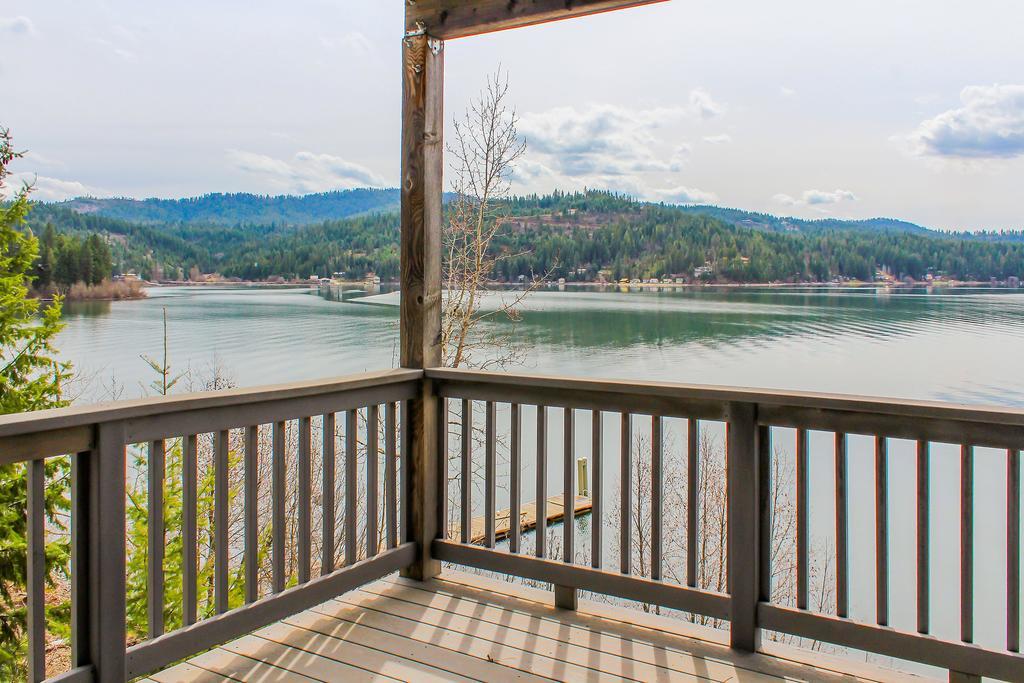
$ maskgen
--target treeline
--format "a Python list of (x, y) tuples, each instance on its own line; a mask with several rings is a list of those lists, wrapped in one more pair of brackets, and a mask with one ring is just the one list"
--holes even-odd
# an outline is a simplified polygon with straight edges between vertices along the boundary
[[(722, 209), (713, 212), (729, 220), (681, 207), (644, 203), (606, 191), (518, 197), (508, 201), (508, 213), (523, 220), (512, 220), (492, 246), (502, 254), (495, 276), (508, 282), (543, 274), (574, 280), (675, 276), (693, 279), (699, 267), (702, 280), (725, 282), (821, 282), (838, 278), (873, 279), (877, 269), (886, 269), (896, 277), (924, 278), (928, 273), (963, 280), (1003, 279), (1024, 274), (1024, 243), (1018, 232), (985, 235), (940, 233), (889, 219), (856, 222), (826, 221), (764, 225), (764, 216)], [(134, 270), (148, 279), (180, 279), (195, 271), (251, 280), (304, 278), (310, 275), (328, 276), (339, 271), (357, 279), (373, 271), (385, 280), (399, 277), (399, 221), (397, 213), (377, 213), (301, 227), (282, 225), (213, 225), (201, 223), (146, 224), (75, 212), (63, 206), (43, 205), (32, 212), (30, 220), (54, 223), (59, 233), (87, 240), (92, 233), (104, 234), (117, 271)]]
[(110, 248), (105, 238), (96, 233), (81, 237), (71, 234), (58, 234), (52, 224), (47, 224), (40, 237), (39, 254), (35, 268), (35, 287), (45, 290), (54, 288), (66, 290), (77, 283), (88, 285), (97, 285), (110, 278), (113, 273), (113, 262)]

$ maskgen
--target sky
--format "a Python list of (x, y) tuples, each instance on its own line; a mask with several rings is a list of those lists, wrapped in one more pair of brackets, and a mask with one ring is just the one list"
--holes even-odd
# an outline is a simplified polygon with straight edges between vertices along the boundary
[[(514, 171), (515, 192), (600, 188), (623, 192), (646, 200), (719, 205), (807, 218), (892, 216), (943, 229), (1024, 229), (1024, 49), (1021, 42), (1024, 6), (1019, 0), (864, 0), (842, 3), (801, 0), (674, 0), (656, 5), (446, 43), (446, 116), (450, 126), (499, 67), (507, 76), (527, 153)], [(73, 196), (184, 197), (212, 192), (301, 193), (369, 186), (397, 186), (399, 173), (401, 0), (165, 1), (0, 0), (0, 121), (29, 155), (13, 167), (19, 179), (35, 180), (35, 198), (55, 201)]]

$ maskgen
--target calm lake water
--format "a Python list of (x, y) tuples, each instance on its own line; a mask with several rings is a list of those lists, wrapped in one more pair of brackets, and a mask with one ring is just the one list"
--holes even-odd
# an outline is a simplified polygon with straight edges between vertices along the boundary
[[(927, 399), (1024, 407), (1024, 291), (993, 290), (893, 291), (831, 289), (747, 289), (651, 291), (577, 290), (538, 292), (530, 296), (517, 336), (526, 354), (517, 371), (590, 377), (614, 377)], [(167, 309), (170, 363), (176, 372), (191, 370), (180, 386), (198, 388), (218, 365), (240, 386), (335, 376), (395, 366), (397, 362), (397, 294), (286, 289), (155, 288), (144, 301), (68, 305), (59, 349), (89, 381), (81, 383), (82, 401), (105, 400), (118, 384), (124, 398), (139, 396), (154, 375), (140, 356), (161, 357), (163, 308)], [(975, 462), (976, 642), (1002, 648), (1005, 619), (1005, 452), (978, 449)], [(935, 445), (932, 456), (931, 521), (933, 633), (955, 639), (958, 635), (959, 545), (959, 487), (959, 449)], [(914, 630), (915, 468), (913, 443), (893, 440), (890, 444), (891, 624)], [(850, 437), (850, 494), (851, 616), (869, 621), (874, 619), (874, 480), (871, 439)], [(812, 433), (810, 473), (812, 546), (827, 555), (834, 542), (832, 436)], [(590, 418), (582, 413), (576, 424), (578, 456), (589, 458)], [(776, 449), (791, 458), (796, 440), (792, 430), (775, 430)], [(560, 414), (549, 419), (552, 458), (561, 452)], [(605, 466), (610, 478), (601, 483), (607, 500), (614, 500), (618, 468)], [(549, 492), (561, 492), (561, 466), (549, 465)], [(666, 444), (685, 444), (684, 425), (669, 426)], [(606, 419), (606, 449), (613, 454), (618, 421)], [(533, 481), (534, 453), (523, 452), (524, 482)], [(525, 410), (523, 443), (530, 449), (533, 412)], [(499, 487), (498, 507), (508, 507), (507, 492)], [(532, 499), (532, 490), (524, 484), (524, 499)], [(586, 538), (584, 520), (577, 538)], [(721, 439), (720, 426), (708, 426)]]

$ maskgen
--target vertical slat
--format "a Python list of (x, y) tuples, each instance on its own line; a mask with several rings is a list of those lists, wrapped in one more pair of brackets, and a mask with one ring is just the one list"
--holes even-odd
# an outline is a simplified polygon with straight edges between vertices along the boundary
[(46, 576), (45, 561), (45, 460), (37, 459), (26, 463), (27, 489), (27, 583), (26, 587), (28, 651), (27, 656), (28, 679), (33, 682), (46, 679), (45, 648), (45, 584)]
[(197, 577), (198, 569), (197, 546), (197, 467), (198, 445), (197, 434), (183, 436), (182, 495), (183, 517), (182, 521), (183, 603), (183, 625), (187, 626), (195, 623), (197, 619)]
[(758, 425), (757, 430), (757, 458), (758, 476), (759, 552), (758, 563), (759, 597), (761, 601), (770, 602), (772, 595), (772, 563), (774, 538), (773, 502), (772, 488), (774, 484), (772, 480), (773, 470), (773, 452), (772, 429), (767, 425)]
[(1020, 547), (1021, 512), (1020, 507), (1021, 490), (1020, 461), (1020, 451), (1010, 450), (1007, 454), (1007, 601), (1007, 650), (1014, 652), (1020, 652), (1020, 588), (1021, 584)]
[(378, 538), (378, 513), (379, 441), (378, 437), (379, 417), (379, 408), (376, 404), (367, 408), (366, 431), (366, 484), (367, 488), (366, 497), (366, 540), (367, 546), (366, 557), (372, 557), (376, 555), (379, 547)]
[(148, 638), (155, 638), (163, 633), (163, 618), (164, 586), (163, 565), (165, 541), (164, 508), (165, 443), (162, 439), (149, 442), (148, 451), (147, 524), (148, 528), (147, 577), (147, 610)]
[(660, 581), (662, 577), (663, 531), (663, 422), (661, 416), (652, 416), (652, 424), (651, 501), (651, 579)]
[(848, 483), (847, 454), (848, 436), (844, 433), (835, 433), (835, 490), (836, 548), (836, 589), (837, 617), (847, 617), (849, 612), (848, 546)]
[(298, 505), (297, 536), (297, 579), (300, 584), (308, 582), (310, 577), (311, 553), (311, 417), (300, 417), (298, 424), (297, 483)]
[(691, 587), (697, 587), (697, 550), (699, 490), (699, 421), (690, 417), (687, 422), (688, 427), (687, 450), (687, 575), (687, 585)]
[(521, 453), (522, 449), (521, 438), (521, 410), (519, 404), (513, 403), (510, 409), (511, 413), (510, 418), (511, 441), (510, 448), (510, 512), (509, 521), (510, 534), (509, 538), (510, 552), (515, 554), (520, 552), (521, 544)]
[(334, 413), (327, 413), (323, 415), (322, 454), (322, 528), (321, 551), (321, 577), (334, 571), (335, 563), (335, 481), (336, 459), (336, 418)]
[(961, 639), (965, 642), (973, 642), (973, 590), (974, 558), (973, 483), (973, 446), (961, 445), (961, 489), (960, 493), (961, 511), (961, 542), (960, 613)]
[(244, 432), (244, 523), (243, 558), (245, 577), (245, 603), (251, 603), (259, 599), (258, 568), (258, 494), (259, 478), (258, 447), (259, 431), (258, 426), (248, 426)]
[(536, 456), (537, 460), (536, 471), (536, 526), (535, 531), (536, 543), (535, 552), (536, 556), (542, 558), (546, 556), (547, 516), (547, 510), (546, 506), (547, 494), (547, 410), (545, 406), (537, 405), (536, 430), (537, 441)]
[(358, 472), (357, 434), (358, 424), (358, 412), (354, 409), (346, 411), (345, 440), (345, 566), (354, 564), (357, 560), (357, 510), (358, 488), (357, 476)]
[(929, 525), (930, 513), (930, 444), (926, 441), (918, 440), (916, 446), (917, 476), (917, 519), (916, 523), (917, 537), (917, 570), (916, 574), (917, 592), (917, 631), (925, 635), (929, 630), (930, 575), (929, 570), (930, 546), (930, 529)]
[(228, 469), (229, 431), (223, 430), (218, 432), (215, 437), (215, 447), (214, 516), (214, 552), (215, 556), (214, 569), (214, 591), (215, 609), (218, 614), (228, 611), (228, 554), (229, 550), (228, 515), (229, 488)]
[(807, 609), (808, 605), (809, 581), (809, 526), (808, 491), (808, 459), (809, 437), (807, 430), (802, 428), (797, 430), (796, 479), (796, 516), (797, 590), (796, 601), (798, 609)]
[(473, 477), (472, 468), (472, 417), (473, 403), (463, 398), (462, 402), (461, 455), (461, 542), (465, 544), (470, 543), (472, 530), (472, 481)]
[(119, 683), (126, 680), (126, 567), (125, 424), (121, 422), (100, 424), (97, 430), (97, 449), (90, 455), (89, 490), (89, 536), (92, 541), (89, 552), (89, 622), (86, 629), (90, 643), (89, 662), (94, 668), (94, 679), (99, 683)]
[[(386, 543), (387, 548), (394, 548), (398, 545), (397, 524), (397, 461), (396, 432), (397, 410), (395, 402), (388, 402), (385, 408), (385, 508)], [(440, 414), (443, 415), (445, 399), (439, 399)], [(439, 499), (441, 501), (445, 500), (446, 496), (442, 495)]]
[(752, 652), (758, 649), (760, 634), (757, 624), (757, 607), (762, 586), (759, 577), (761, 546), (760, 539), (761, 505), (758, 446), (759, 432), (756, 423), (756, 409), (753, 404), (736, 403), (729, 406), (727, 429), (727, 570), (730, 598), (730, 645), (737, 650)]
[(880, 625), (888, 625), (889, 582), (888, 575), (888, 442), (885, 436), (875, 436), (875, 520), (876, 524), (875, 535), (876, 563), (876, 622)]
[(409, 401), (405, 400), (401, 402), (400, 423), (400, 477), (402, 494), (399, 498), (400, 537), (407, 543), (414, 540), (411, 518), (411, 498), (413, 494), (413, 485), (410, 474), (411, 442), (410, 438)]
[(443, 397), (436, 397), (436, 454), (437, 484), (438, 488), (436, 501), (437, 509), (437, 534), (444, 540), (451, 540), (451, 526), (449, 516), (449, 488), (451, 476), (450, 470), (449, 415), (449, 406), (448, 399)]
[(73, 456), (71, 462), (70, 532), (71, 536), (70, 543), (71, 641), (71, 669), (89, 664), (89, 638), (88, 634), (89, 622), (88, 602), (89, 598), (89, 553), (90, 549), (89, 526), (89, 502), (88, 498), (89, 484), (89, 464), (92, 453), (87, 450)]
[(274, 423), (272, 436), (272, 580), (274, 593), (278, 593), (284, 590), (286, 581), (285, 572), (285, 554), (286, 522), (285, 518), (286, 486), (285, 452), (286, 426), (284, 421)]
[(632, 435), (632, 416), (625, 412), (621, 414), (620, 443), (620, 569), (621, 573), (628, 575), (631, 571), (631, 528), (632, 506), (632, 468), (631, 457)]
[(496, 409), (493, 401), (487, 401), (485, 405), (485, 505), (484, 510), (485, 544), (487, 548), (493, 548), (495, 544), (495, 537), (496, 459)]
[(603, 412), (599, 410), (593, 410), (592, 415), (591, 487), (591, 550), (592, 568), (601, 569), (603, 561), (603, 539), (602, 535), (603, 527), (603, 504), (602, 495), (603, 473)]
[(574, 481), (575, 467), (574, 446), (575, 440), (574, 409), (566, 406), (563, 413), (563, 561), (570, 564), (574, 562), (575, 548), (575, 494)]

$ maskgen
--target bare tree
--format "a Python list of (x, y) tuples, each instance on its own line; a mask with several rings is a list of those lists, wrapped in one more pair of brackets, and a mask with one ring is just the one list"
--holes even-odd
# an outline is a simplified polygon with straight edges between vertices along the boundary
[[(515, 336), (515, 323), (520, 320), (520, 309), (525, 297), (542, 282), (544, 278), (532, 277), (521, 290), (499, 292), (488, 291), (498, 261), (514, 257), (515, 253), (495, 253), (495, 241), (502, 233), (510, 219), (508, 202), (513, 168), (527, 148), (518, 136), (516, 111), (507, 104), (509, 89), (508, 79), (500, 70), (487, 79), (486, 87), (471, 103), (463, 118), (454, 123), (454, 143), (447, 148), (452, 161), (454, 199), (449, 205), (444, 234), (442, 348), (443, 364), (448, 367), (504, 367), (517, 361), (522, 353)], [(499, 327), (479, 324), (491, 319), (507, 323)]]

